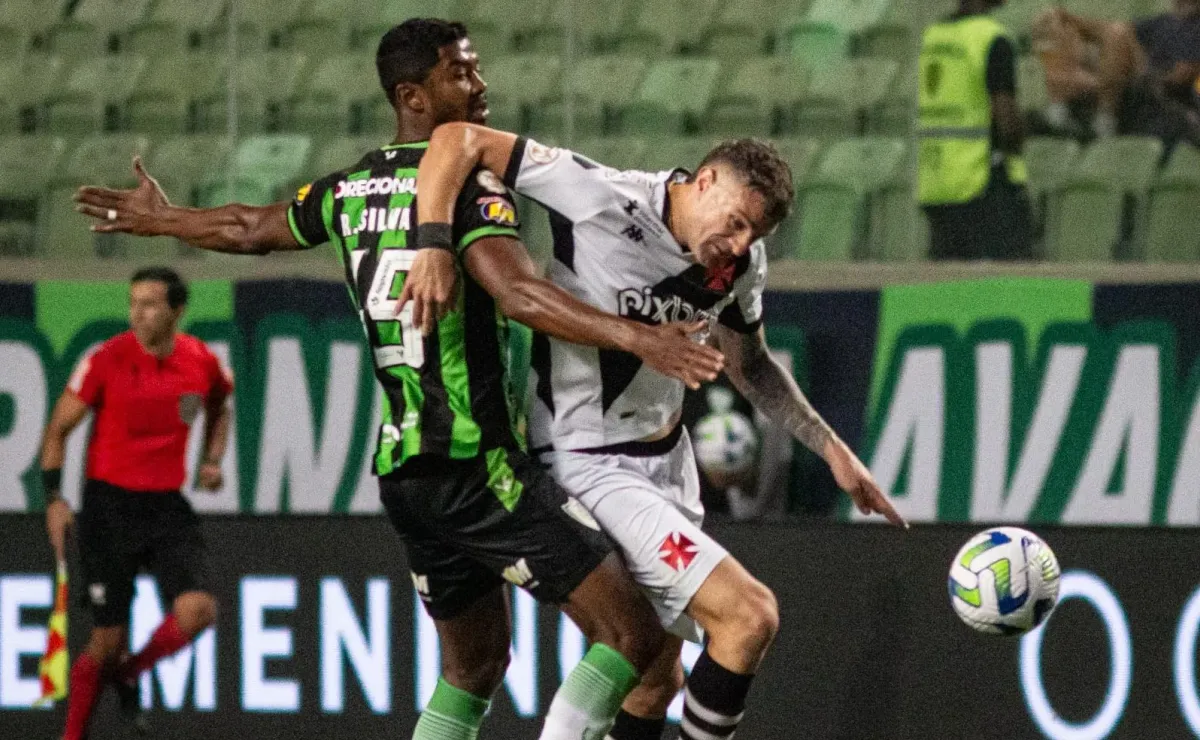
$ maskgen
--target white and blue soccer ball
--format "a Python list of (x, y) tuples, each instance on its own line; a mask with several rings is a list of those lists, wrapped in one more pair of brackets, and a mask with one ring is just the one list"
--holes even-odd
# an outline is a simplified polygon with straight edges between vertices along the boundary
[(745, 415), (736, 411), (726, 410), (708, 414), (700, 419), (694, 427), (694, 447), (698, 466), (708, 474), (727, 476), (742, 475), (751, 469), (757, 460), (759, 448), (759, 434), (752, 421)]
[(1045, 621), (1057, 603), (1061, 571), (1056, 557), (1043, 540), (1029, 531), (1014, 527), (998, 527), (983, 531), (970, 539), (959, 551), (951, 565), (948, 582), (950, 598), (955, 611), (964, 623), (983, 634), (1018, 635), (1033, 629)]

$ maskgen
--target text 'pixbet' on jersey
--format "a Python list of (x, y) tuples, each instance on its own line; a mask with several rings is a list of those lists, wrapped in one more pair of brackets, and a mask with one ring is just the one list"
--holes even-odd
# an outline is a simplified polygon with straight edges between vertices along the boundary
[(713, 316), (710, 312), (697, 309), (691, 304), (676, 295), (656, 296), (651, 287), (639, 289), (624, 289), (618, 293), (618, 311), (621, 316), (647, 321), (656, 324), (696, 320), (711, 320)]
[(416, 179), (412, 177), (401, 178), (395, 177), (377, 177), (368, 179), (356, 180), (343, 180), (338, 183), (335, 190), (334, 198), (339, 199), (377, 195), (416, 194)]
[(345, 213), (341, 214), (341, 233), (343, 237), (351, 237), (365, 232), (378, 233), (409, 230), (411, 223), (411, 207), (401, 208), (366, 208), (361, 211), (357, 224), (352, 224), (350, 216)]

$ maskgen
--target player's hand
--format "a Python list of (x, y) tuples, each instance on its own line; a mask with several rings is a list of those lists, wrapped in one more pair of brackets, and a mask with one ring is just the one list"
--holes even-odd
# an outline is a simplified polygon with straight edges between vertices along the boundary
[(724, 366), (724, 356), (719, 350), (696, 341), (692, 336), (707, 329), (707, 321), (697, 321), (689, 323), (677, 322), (647, 327), (638, 333), (638, 337), (632, 350), (647, 366), (663, 375), (681, 380), (689, 388), (696, 390), (704, 383), (716, 380)]
[(50, 503), (46, 509), (46, 525), (50, 543), (59, 562), (65, 560), (66, 542), (66, 535), (74, 524), (74, 515), (69, 505), (60, 498)]
[(213, 492), (219, 491), (223, 486), (223, 474), (220, 462), (206, 461), (208, 462), (202, 462), (199, 468), (197, 477), (198, 487), (202, 490)]
[(134, 188), (125, 190), (86, 186), (79, 188), (75, 195), (76, 211), (98, 220), (90, 226), (92, 231), (104, 233), (120, 232), (143, 236), (154, 236), (160, 233), (155, 227), (164, 210), (172, 206), (158, 182), (147, 173), (139, 155), (133, 158), (133, 168), (139, 184)]
[(882, 514), (890, 523), (906, 528), (910, 527), (895, 509), (892, 503), (879, 487), (870, 471), (839, 437), (835, 435), (830, 437), (824, 448), (824, 456), (832, 471), (838, 485), (850, 496), (861, 513), (865, 514), (876, 513)]
[(396, 308), (398, 317), (408, 303), (412, 302), (412, 324), (419, 327), (423, 336), (427, 336), (433, 331), (437, 321), (445, 317), (454, 307), (457, 295), (458, 271), (454, 254), (448, 250), (437, 248), (426, 248), (419, 251), (406, 277)]

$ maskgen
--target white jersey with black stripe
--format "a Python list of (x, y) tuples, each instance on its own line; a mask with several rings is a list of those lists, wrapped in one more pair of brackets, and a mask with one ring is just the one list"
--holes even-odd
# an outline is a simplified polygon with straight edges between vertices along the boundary
[[(754, 243), (746, 255), (725, 270), (707, 271), (674, 238), (666, 225), (667, 185), (688, 175), (682, 170), (653, 173), (614, 170), (568, 150), (550, 148), (520, 137), (505, 176), (507, 186), (544, 206), (550, 215), (555, 250), (547, 277), (574, 296), (606, 312), (650, 324), (706, 318), (742, 332), (756, 331), (761, 322), (767, 256), (761, 240)], [(536, 334), (532, 354), (529, 432), (533, 448), (553, 447), (559, 450), (592, 450), (641, 439), (663, 429), (682, 409), (684, 384), (645, 367), (633, 354), (576, 345)]]

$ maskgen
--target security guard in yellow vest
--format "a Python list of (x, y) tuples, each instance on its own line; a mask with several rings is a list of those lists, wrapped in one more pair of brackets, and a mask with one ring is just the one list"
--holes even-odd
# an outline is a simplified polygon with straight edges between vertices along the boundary
[(1014, 46), (1003, 26), (986, 13), (1004, 4), (1004, 0), (961, 0), (958, 13), (925, 29), (920, 56), (918, 197), (930, 225), (930, 256), (934, 259), (1032, 259), (1032, 213), (1025, 189), (1026, 167), (1022, 158), (1023, 128), (1016, 96), (1016, 63)]

